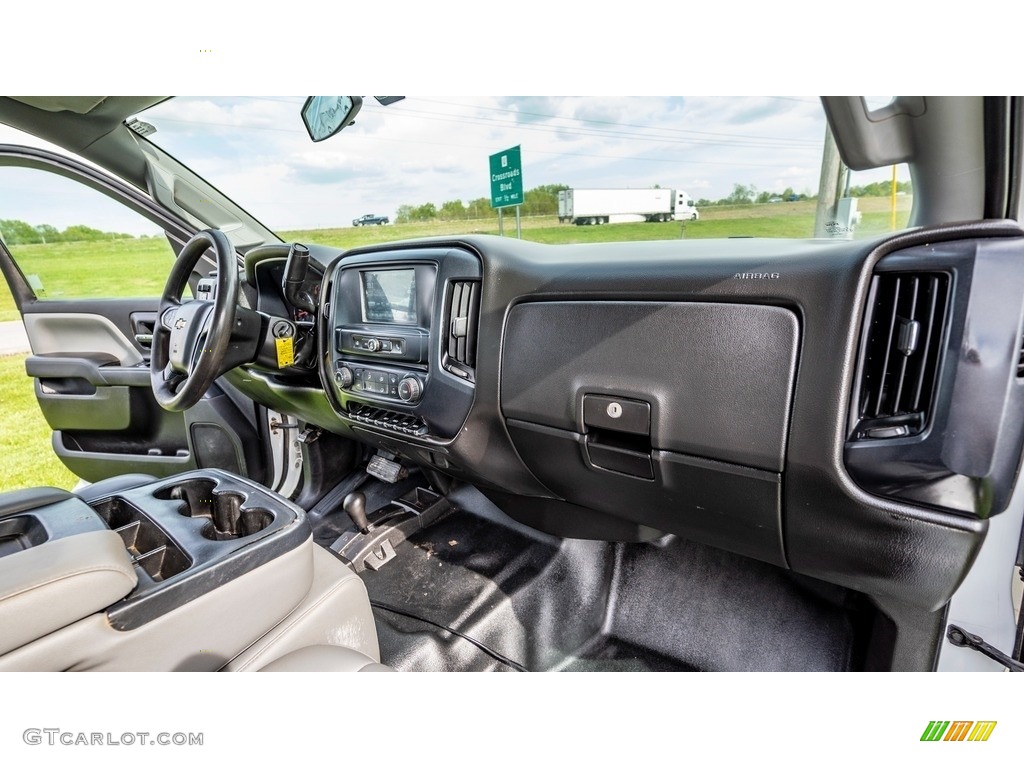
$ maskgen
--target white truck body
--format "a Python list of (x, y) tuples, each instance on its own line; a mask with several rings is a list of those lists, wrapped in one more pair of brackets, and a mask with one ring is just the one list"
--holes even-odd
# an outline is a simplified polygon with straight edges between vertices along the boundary
[(699, 218), (699, 213), (690, 198), (685, 191), (659, 188), (642, 189), (571, 189), (558, 191), (558, 214), (560, 223), (573, 223), (579, 225), (651, 221), (692, 220)]

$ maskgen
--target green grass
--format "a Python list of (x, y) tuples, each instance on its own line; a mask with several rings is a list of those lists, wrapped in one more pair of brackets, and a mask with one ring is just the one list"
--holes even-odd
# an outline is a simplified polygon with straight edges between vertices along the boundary
[[(49, 299), (160, 296), (171, 264), (173, 255), (167, 240), (161, 237), (101, 241), (12, 246), (11, 250), (24, 274), (37, 276), (45, 291), (45, 297)], [(5, 281), (0, 294), (0, 321), (15, 320), (19, 317)]]
[(20, 319), (13, 298), (5, 281), (0, 281), (0, 322), (16, 320)]
[(0, 403), (4, 404), (0, 412), (0, 454), (3, 470), (0, 474), (0, 492), (34, 486), (49, 485), (70, 490), (78, 479), (59, 462), (52, 450), (50, 442), (51, 430), (43, 418), (34, 395), (32, 380), (25, 374), (25, 355), (0, 356)]
[[(170, 248), (162, 238), (137, 239), (14, 247), (14, 254), (25, 273), (39, 276), (49, 298), (154, 296), (160, 294), (170, 263)], [(546, 243), (566, 243), (739, 237), (809, 238), (813, 233), (814, 202), (798, 202), (744, 206), (704, 208), (698, 222), (619, 224), (581, 227), (559, 224), (556, 217), (530, 217), (522, 220), (523, 239)], [(0, 454), (5, 471), (0, 474), (0, 491), (35, 485), (53, 485), (69, 489), (78, 480), (59, 463), (50, 448), (50, 431), (34, 399), (31, 379), (24, 374), (24, 356), (0, 357)], [(345, 249), (401, 239), (473, 233), (498, 235), (497, 220), (482, 220), (280, 232), (285, 241), (327, 244)], [(878, 198), (859, 201), (863, 217), (856, 236), (869, 237), (890, 231), (889, 200)], [(19, 317), (6, 284), (0, 281), (0, 321), (15, 320)], [(910, 198), (898, 198), (897, 228), (904, 227), (909, 214)], [(514, 214), (505, 218), (505, 236), (515, 236)]]
[[(790, 203), (702, 208), (700, 220), (687, 222), (613, 224), (597, 226), (577, 226), (558, 223), (556, 216), (524, 217), (521, 223), (523, 239), (550, 244), (739, 237), (808, 238), (813, 236), (815, 209), (813, 200)], [(420, 223), (359, 228), (351, 227), (280, 232), (285, 241), (325, 244), (347, 249), (377, 243), (421, 237), (463, 234), (498, 234), (497, 221), (492, 219)], [(864, 218), (857, 229), (857, 238), (871, 237), (890, 231), (889, 199), (867, 198), (858, 202)], [(904, 228), (908, 220), (911, 198), (902, 197), (897, 199), (897, 229)], [(505, 219), (505, 236), (515, 236), (514, 214)]]
[[(50, 299), (149, 296), (160, 295), (172, 254), (163, 237), (102, 241), (13, 246), (14, 255), (25, 274), (37, 276)], [(704, 208), (700, 221), (582, 226), (559, 224), (554, 216), (522, 218), (523, 239), (551, 244), (643, 240), (664, 240), (737, 237), (805, 238), (813, 236), (814, 202), (804, 202)], [(496, 219), (419, 223), (358, 228), (348, 227), (280, 232), (285, 241), (326, 244), (346, 249), (383, 242), (433, 236), (464, 234), (499, 234)], [(864, 217), (856, 236), (869, 237), (889, 231), (888, 198), (865, 198), (859, 204)], [(13, 300), (5, 284), (0, 285), (0, 321), (19, 319)], [(905, 227), (909, 213), (910, 197), (898, 198), (897, 228)], [(505, 220), (505, 236), (514, 236), (516, 226), (512, 213)]]

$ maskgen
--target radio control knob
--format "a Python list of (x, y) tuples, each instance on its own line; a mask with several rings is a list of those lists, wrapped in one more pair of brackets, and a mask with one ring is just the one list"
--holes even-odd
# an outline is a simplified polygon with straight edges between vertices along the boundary
[(335, 380), (340, 389), (346, 389), (352, 385), (354, 379), (353, 372), (347, 367), (340, 367), (335, 374)]
[(381, 345), (379, 340), (375, 338), (369, 338), (365, 343), (366, 349), (371, 352), (375, 352), (379, 350)]
[(422, 386), (420, 382), (416, 377), (410, 375), (403, 378), (398, 385), (398, 393), (401, 400), (408, 403), (413, 403), (418, 402), (422, 394)]

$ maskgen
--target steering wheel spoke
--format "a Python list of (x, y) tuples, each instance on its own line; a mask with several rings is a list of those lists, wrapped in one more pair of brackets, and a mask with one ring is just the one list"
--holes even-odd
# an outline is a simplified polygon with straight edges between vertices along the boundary
[(166, 380), (167, 390), (173, 394), (177, 394), (182, 384), (187, 380), (187, 376), (179, 373), (171, 371)]
[(177, 317), (178, 310), (180, 306), (180, 302), (174, 302), (172, 305), (161, 311), (160, 318), (160, 324), (167, 330), (171, 330)]

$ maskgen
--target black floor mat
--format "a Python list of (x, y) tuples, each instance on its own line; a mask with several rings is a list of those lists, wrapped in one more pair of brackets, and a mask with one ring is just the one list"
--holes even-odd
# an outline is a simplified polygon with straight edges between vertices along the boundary
[[(787, 572), (774, 566), (693, 542), (676, 539), (665, 545), (624, 545), (619, 548), (609, 630), (612, 635), (682, 660), (698, 669), (709, 671), (841, 671), (849, 668), (853, 654), (854, 629), (848, 611), (841, 607), (847, 591), (825, 584), (817, 594), (803, 587)], [(822, 596), (831, 593), (832, 601)]]
[[(393, 484), (383, 482), (372, 477), (368, 477), (352, 489), (364, 493), (366, 510), (376, 510), (418, 486), (425, 484), (421, 475), (416, 471), (405, 479)], [(309, 518), (314, 530), (314, 541), (327, 548), (346, 530), (351, 526), (352, 522), (340, 505), (326, 514)]]
[(383, 662), (401, 670), (560, 670), (571, 671), (808, 670), (833, 671), (850, 669), (855, 641), (852, 592), (814, 582), (812, 590), (776, 567), (670, 536), (654, 544), (618, 544), (552, 538), (511, 521), (472, 488), (452, 496), (459, 510), (399, 546), (397, 558), (379, 571), (362, 573), (375, 609)]
[(653, 671), (698, 671), (696, 668), (685, 664), (676, 659), (661, 655), (649, 649), (606, 635), (597, 635), (592, 643), (580, 651), (577, 656), (567, 658), (562, 666), (557, 669), (561, 671), (617, 671), (630, 672)]
[[(371, 600), (458, 630), (528, 669), (545, 669), (556, 666), (599, 632), (604, 616), (614, 551), (609, 546), (598, 542), (567, 542), (559, 545), (542, 537), (534, 538), (461, 510), (416, 535), (400, 547), (399, 557), (380, 571), (363, 574)], [(400, 652), (405, 662), (397, 666), (409, 668), (452, 668), (450, 661), (436, 661), (439, 648), (414, 642)], [(389, 624), (398, 632), (408, 631), (408, 619), (377, 611), (378, 624)], [(443, 648), (480, 655), (461, 648), (469, 642), (448, 637)], [(480, 661), (490, 669), (494, 660), (486, 657)]]

